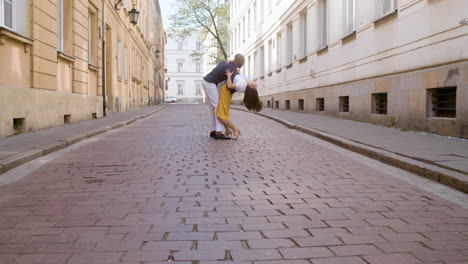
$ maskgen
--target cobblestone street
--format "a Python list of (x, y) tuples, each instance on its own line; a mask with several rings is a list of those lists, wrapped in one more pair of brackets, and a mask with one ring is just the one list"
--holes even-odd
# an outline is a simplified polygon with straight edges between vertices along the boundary
[(67, 152), (19, 180), (0, 186), (0, 263), (43, 264), (54, 263), (85, 264), (124, 263), (128, 264), (161, 263), (303, 264), (390, 263), (468, 263), (468, 210), (454, 203), (397, 178), (398, 170), (387, 171), (385, 166), (370, 166), (365, 160), (359, 161), (323, 144), (318, 139), (295, 132), (271, 120), (244, 112), (232, 111), (233, 122), (242, 130), (239, 140), (223, 141), (209, 138), (208, 110), (206, 105), (170, 105), (167, 109), (100, 138), (78, 149)]

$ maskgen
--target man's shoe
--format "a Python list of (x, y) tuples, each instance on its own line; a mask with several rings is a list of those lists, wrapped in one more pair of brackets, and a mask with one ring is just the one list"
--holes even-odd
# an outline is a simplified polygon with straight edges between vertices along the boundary
[(216, 131), (211, 131), (210, 133), (210, 137), (213, 137), (214, 138), (216, 134)]
[(216, 140), (220, 139), (225, 140), (229, 140), (232, 138), (228, 136), (225, 136), (225, 135), (221, 133), (222, 134), (215, 134), (215, 137), (214, 137)]

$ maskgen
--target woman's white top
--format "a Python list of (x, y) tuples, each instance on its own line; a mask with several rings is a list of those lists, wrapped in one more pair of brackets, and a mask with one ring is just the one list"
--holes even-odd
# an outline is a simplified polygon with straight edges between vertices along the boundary
[(245, 92), (247, 85), (247, 79), (245, 75), (237, 74), (234, 79), (234, 83), (236, 86), (235, 91), (241, 93)]

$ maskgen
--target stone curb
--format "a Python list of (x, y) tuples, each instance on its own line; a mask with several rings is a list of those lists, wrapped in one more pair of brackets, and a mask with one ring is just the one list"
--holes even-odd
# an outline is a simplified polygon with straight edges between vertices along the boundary
[(244, 109), (231, 108), (237, 110), (252, 113), (272, 120), (284, 125), (287, 127), (324, 140), (336, 145), (379, 161), (432, 180), (456, 189), (465, 193), (468, 193), (468, 183), (462, 179), (467, 176), (466, 175), (416, 160), (382, 149), (374, 147), (327, 133), (316, 129), (308, 128), (274, 116), (263, 113), (256, 113), (248, 111)]
[(126, 121), (121, 121), (113, 125), (110, 125), (95, 129), (82, 134), (74, 135), (67, 138), (58, 140), (40, 147), (36, 147), (19, 153), (4, 159), (0, 161), (0, 176), (7, 171), (24, 164), (30, 161), (40, 157), (54, 152), (65, 148), (81, 141), (95, 136), (117, 128), (123, 127), (130, 124), (134, 123), (136, 121), (165, 110), (167, 107), (166, 105), (156, 110), (133, 118)]

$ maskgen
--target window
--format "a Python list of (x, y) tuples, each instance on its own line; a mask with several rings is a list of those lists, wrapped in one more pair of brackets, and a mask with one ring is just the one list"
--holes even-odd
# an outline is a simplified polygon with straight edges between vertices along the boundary
[(267, 108), (271, 108), (271, 101), (269, 100), (267, 100)]
[[(59, 51), (63, 51), (64, 41), (63, 16), (63, 0), (58, 0), (57, 5), (57, 50)], [(91, 18), (89, 14), (88, 21), (88, 27), (89, 29), (91, 22), (90, 24)], [(90, 43), (88, 39), (88, 50), (90, 50)], [(90, 56), (89, 54), (88, 59)]]
[(247, 36), (250, 36), (251, 32), (250, 33), (251, 23), (251, 11), (249, 8), (248, 12), (247, 21), (248, 19), (247, 30)]
[(277, 34), (276, 45), (276, 63), (277, 69), (280, 69), (281, 67), (281, 40), (281, 33), (279, 33)]
[(285, 109), (288, 110), (290, 109), (290, 100), (285, 100)]
[(275, 101), (275, 109), (279, 109), (279, 101)]
[(258, 78), (259, 77), (258, 66), (258, 59), (257, 52), (254, 52), (253, 65), (253, 74), (254, 78)]
[(395, 4), (394, 0), (374, 0), (374, 20), (376, 21), (382, 18), (395, 12)]
[(119, 40), (117, 43), (117, 76), (120, 81), (122, 77), (122, 65), (123, 60), (122, 51), (122, 42)]
[(259, 70), (260, 76), (261, 77), (263, 77), (265, 74), (265, 49), (263, 45), (260, 49), (260, 62), (259, 67), (260, 65), (260, 72)]
[(253, 16), (252, 23), (253, 31), (254, 33), (256, 29), (257, 19), (257, 7), (256, 0), (253, 5)]
[(180, 72), (182, 72), (183, 68), (183, 65), (184, 61), (182, 60), (178, 60), (180, 59), (176, 60), (178, 69), (177, 71)]
[(196, 50), (199, 51), (201, 50), (202, 43), (201, 42), (197, 42), (196, 45)]
[(10, 0), (0, 0), (1, 1), (0, 6), (0, 17), (2, 21), (0, 21), (0, 25), (15, 31), (16, 28), (15, 21), (15, 19), (16, 8), (15, 3), (17, 1)]
[(318, 38), (317, 36), (318, 42), (318, 50), (320, 50), (326, 48), (328, 44), (328, 17), (327, 12), (328, 14), (327, 5), (327, 0), (319, 0), (318, 3)]
[(324, 98), (316, 98), (316, 111), (324, 111), (325, 105)]
[(355, 0), (342, 0), (342, 9), (343, 29), (343, 38), (355, 32)]
[(349, 112), (349, 96), (340, 96), (339, 99), (339, 111), (342, 112)]
[(298, 99), (298, 109), (299, 111), (303, 111), (304, 109), (304, 99)]
[(90, 5), (90, 9), (88, 11), (88, 63), (93, 65), (97, 65), (97, 52), (98, 46), (97, 25), (97, 9)]
[(287, 39), (286, 38), (287, 43), (286, 52), (287, 52), (286, 61), (286, 65), (288, 65), (292, 64), (293, 58), (293, 51), (294, 53), (293, 44), (292, 26), (292, 22), (290, 22), (287, 26), (287, 32), (286, 30), (287, 36), (286, 35)]
[(273, 41), (271, 38), (268, 43), (268, 66), (267, 64), (268, 69), (268, 73), (272, 72), (273, 68), (272, 62), (273, 52)]
[(179, 82), (177, 83), (178, 91), (177, 95), (184, 95), (184, 89), (183, 89), (184, 87), (183, 82)]
[(456, 101), (457, 87), (444, 87), (442, 88), (428, 89), (428, 117), (439, 117), (452, 118), (456, 118)]
[[(72, 54), (72, 17), (71, 13), (72, 1), (58, 0), (57, 21), (57, 30), (58, 34), (57, 39), (57, 50), (65, 53)], [(94, 10), (89, 10), (88, 17), (88, 23), (92, 22), (91, 23), (91, 27), (95, 26), (95, 22), (93, 18), (95, 18), (91, 12)], [(87, 44), (91, 46), (91, 51), (93, 47), (92, 42)], [(94, 36), (95, 32), (91, 32), (91, 36)]]
[(259, 11), (260, 9), (260, 23), (264, 21), (264, 1), (266, 0), (259, 0), (260, 2)]
[(244, 15), (242, 22), (242, 28), (243, 26), (242, 31), (242, 39), (244, 43), (246, 36), (246, 28), (245, 21), (245, 17)]
[(201, 72), (201, 63), (200, 62), (196, 62), (196, 72), (199, 73)]
[(303, 10), (300, 15), (300, 28), (301, 34), (300, 32), (301, 42), (301, 54), (300, 59), (307, 57), (307, 10)]
[(249, 79), (253, 76), (252, 69), (251, 58), (250, 54), (248, 57), (248, 61), (247, 66), (248, 66), (247, 73)]
[(271, 13), (272, 11), (272, 0), (266, 0), (267, 2), (268, 13)]
[(387, 113), (387, 93), (374, 93), (376, 94), (372, 94), (372, 113), (386, 115)]
[(178, 51), (182, 51), (183, 49), (183, 41), (178, 41)]
[(127, 83), (128, 79), (129, 68), (128, 53), (128, 49), (125, 45), (124, 52), (124, 68), (123, 66), (124, 72), (124, 78)]
[(202, 87), (201, 83), (197, 82), (196, 85), (196, 89), (195, 94), (198, 95), (202, 95), (201, 91)]

